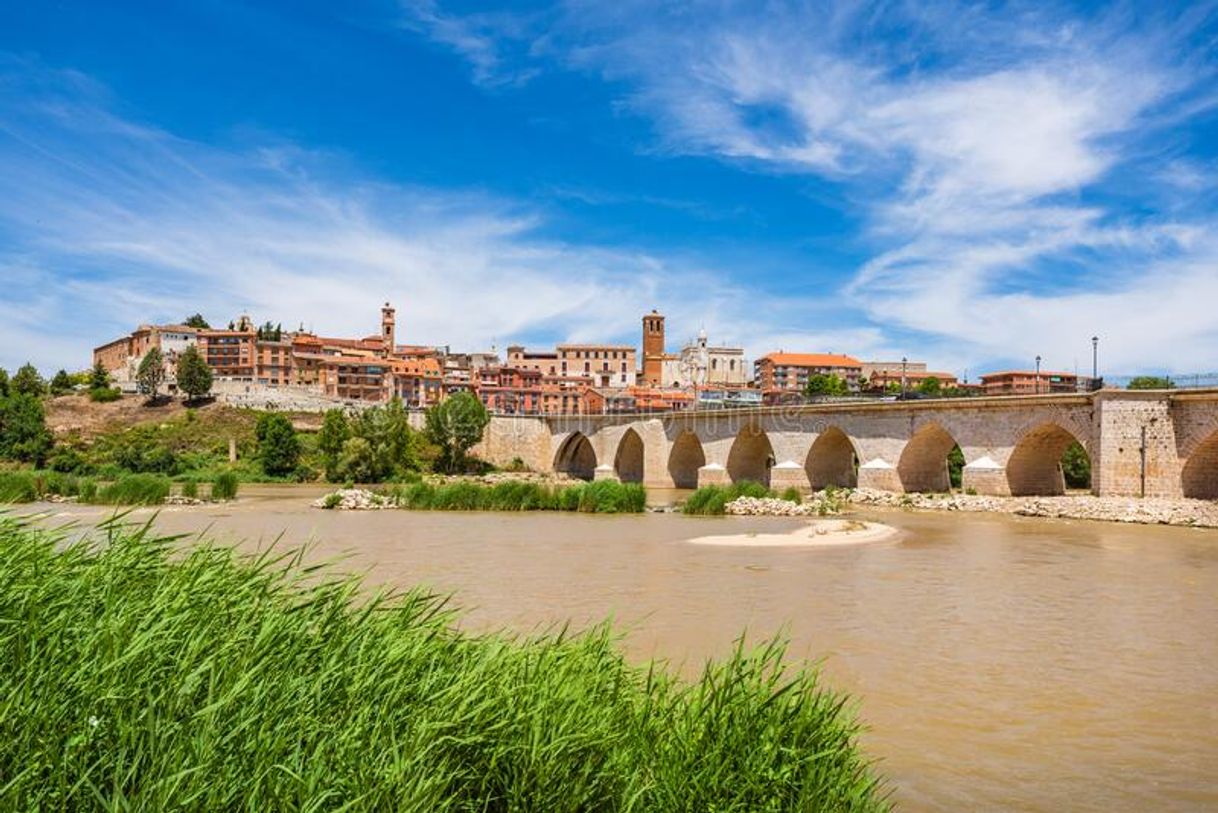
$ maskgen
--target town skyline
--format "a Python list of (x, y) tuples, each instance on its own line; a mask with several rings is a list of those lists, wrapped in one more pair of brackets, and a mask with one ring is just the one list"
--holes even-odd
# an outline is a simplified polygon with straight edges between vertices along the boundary
[(353, 334), (371, 302), (394, 298), (419, 341), (464, 346), (624, 340), (633, 334), (635, 314), (654, 307), (759, 355), (773, 348), (834, 350), (870, 357), (917, 356), (957, 371), (1029, 366), (1037, 354), (1056, 369), (1088, 369), (1090, 336), (1100, 335), (1102, 367), (1112, 374), (1218, 371), (1218, 339), (1210, 303), (1218, 299), (1213, 28), (1209, 7), (917, 3), (875, 17), (863, 6), (689, 4), (656, 13), (645, 4), (542, 4), (479, 10), (430, 1), (150, 9), (117, 3), (100, 16), (86, 3), (6, 7), (0, 25), (0, 260), (7, 291), (0, 308), (0, 365), (69, 366), (81, 348), (139, 321), (180, 319), (179, 310), (224, 314), (246, 309), (286, 325), (310, 314), (319, 329)]

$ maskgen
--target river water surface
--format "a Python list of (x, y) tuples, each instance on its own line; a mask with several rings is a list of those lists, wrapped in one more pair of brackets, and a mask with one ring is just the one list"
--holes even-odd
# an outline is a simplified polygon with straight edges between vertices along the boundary
[[(903, 533), (893, 542), (820, 548), (731, 548), (694, 545), (684, 541), (705, 534), (793, 529), (799, 520), (772, 518), (690, 518), (669, 514), (616, 517), (552, 514), (468, 514), (394, 511), (334, 512), (307, 508), (312, 491), (262, 488), (227, 506), (164, 509), (157, 522), (166, 532), (203, 532), (250, 546), (312, 542), (312, 559), (345, 556), (342, 567), (366, 572), (372, 582), (405, 586), (423, 583), (454, 594), (469, 627), (530, 631), (572, 620), (577, 626), (611, 617), (626, 631), (625, 647), (633, 658), (661, 657), (690, 674), (707, 658), (725, 655), (743, 631), (753, 639), (781, 632), (790, 638), (792, 657), (819, 659), (831, 684), (856, 696), (869, 731), (864, 743), (890, 781), (902, 810), (1179, 811), (1218, 809), (1218, 531), (973, 514), (860, 511), (855, 516), (897, 526)], [(59, 505), (39, 507), (60, 519), (93, 520), (102, 509)]]

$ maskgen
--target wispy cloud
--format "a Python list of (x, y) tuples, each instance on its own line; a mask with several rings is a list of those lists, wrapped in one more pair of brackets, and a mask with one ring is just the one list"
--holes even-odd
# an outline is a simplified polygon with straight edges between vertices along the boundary
[(404, 28), (420, 33), (439, 44), (452, 50), (469, 64), (472, 80), (479, 85), (488, 88), (523, 85), (540, 73), (539, 67), (522, 63), (521, 56), (528, 51), (528, 43), (532, 38), (530, 31), (534, 16), (508, 12), (459, 15), (444, 12), (434, 0), (403, 0), (401, 24)]
[[(715, 337), (743, 341), (751, 351), (768, 349), (782, 335), (802, 335), (804, 342), (830, 341), (829, 332), (805, 327), (822, 306), (805, 299), (770, 298), (729, 284), (720, 270), (689, 256), (662, 256), (625, 247), (576, 244), (540, 237), (543, 215), (526, 205), (488, 195), (384, 184), (350, 169), (341, 158), (282, 144), (232, 150), (194, 142), (114, 114), (107, 92), (80, 76), (18, 61), (0, 75), (0, 269), (6, 294), (0, 306), (0, 364), (11, 367), (31, 358), (44, 366), (84, 367), (90, 348), (143, 321), (174, 321), (197, 309), (221, 324), (241, 311), (293, 327), (302, 321), (320, 332), (355, 336), (375, 333), (380, 302), (396, 302), (402, 341), (479, 348), (516, 341), (636, 339), (641, 312), (664, 307), (678, 336), (705, 325)], [(883, 340), (878, 331), (863, 329), (855, 334), (862, 347), (873, 347)]]

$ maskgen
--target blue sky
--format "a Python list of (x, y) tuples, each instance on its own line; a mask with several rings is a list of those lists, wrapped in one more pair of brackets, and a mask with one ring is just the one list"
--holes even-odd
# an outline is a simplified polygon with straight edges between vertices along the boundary
[(641, 313), (654, 307), (666, 312), (673, 344), (705, 327), (714, 340), (743, 344), (752, 357), (774, 349), (847, 352), (866, 358), (917, 358), (958, 373), (1030, 364), (1039, 353), (1047, 368), (1089, 370), (1091, 335), (1100, 334), (1102, 366), (1108, 373), (1213, 371), (1218, 367), (1218, 97), (1214, 4), (884, 3), (519, 3), (498, 7), (422, 0), (292, 3), (6, 3), (0, 16), (0, 366), (83, 367), (90, 348), (144, 321), (173, 321), (196, 310), (221, 323), (240, 313), (332, 334), (372, 333), (382, 300), (398, 305), (400, 340), (470, 349), (571, 340), (637, 341)]

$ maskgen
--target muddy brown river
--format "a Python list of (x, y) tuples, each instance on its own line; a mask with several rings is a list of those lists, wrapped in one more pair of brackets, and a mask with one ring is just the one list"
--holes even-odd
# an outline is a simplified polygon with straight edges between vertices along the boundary
[[(469, 627), (530, 631), (571, 620), (578, 625), (613, 617), (626, 633), (624, 644), (633, 658), (662, 657), (689, 673), (706, 658), (724, 655), (744, 630), (753, 638), (782, 633), (790, 637), (792, 657), (820, 659), (830, 683), (855, 695), (869, 731), (864, 742), (890, 781), (901, 810), (1188, 811), (1218, 809), (1218, 531), (966, 514), (859, 511), (856, 516), (896, 525), (903, 533), (895, 541), (823, 548), (739, 548), (692, 545), (685, 541), (699, 535), (791, 529), (799, 520), (768, 518), (690, 518), (669, 514), (616, 517), (549, 514), (469, 514), (414, 512), (327, 512), (306, 507), (315, 490), (259, 488), (230, 506), (162, 510), (158, 525), (168, 532), (203, 531), (248, 545), (313, 543), (312, 558), (344, 557), (342, 567), (365, 571), (373, 582), (407, 586), (422, 582), (454, 594)], [(101, 508), (40, 506), (60, 519), (100, 517)]]

